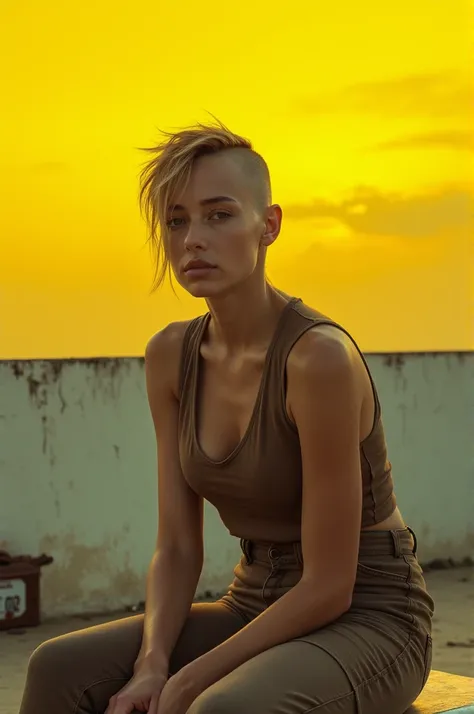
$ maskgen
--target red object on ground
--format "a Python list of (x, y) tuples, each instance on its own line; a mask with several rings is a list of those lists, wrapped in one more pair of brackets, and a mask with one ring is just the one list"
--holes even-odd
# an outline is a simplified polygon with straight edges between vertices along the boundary
[(40, 581), (41, 567), (52, 562), (53, 558), (44, 554), (38, 557), (24, 556), (13, 557), (5, 551), (0, 551), (0, 630), (15, 628), (37, 626), (40, 622)]

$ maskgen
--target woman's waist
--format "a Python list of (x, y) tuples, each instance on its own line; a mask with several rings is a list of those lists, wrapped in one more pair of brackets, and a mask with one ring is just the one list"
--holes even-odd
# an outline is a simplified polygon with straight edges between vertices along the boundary
[[(357, 563), (354, 579), (351, 612), (364, 612), (371, 611), (376, 614), (382, 612), (396, 620), (400, 618), (414, 624), (419, 621), (427, 629), (433, 609), (433, 602), (427, 591), (421, 568), (416, 557), (416, 538), (409, 528), (390, 531), (365, 531), (361, 533)], [(240, 606), (251, 608), (262, 607), (278, 599), (298, 584), (303, 574), (303, 554), (300, 540), (289, 543), (241, 540), (242, 556), (234, 571), (235, 576), (227, 597)], [(322, 574), (321, 584), (315, 583), (315, 596), (320, 588), (330, 589), (330, 583)], [(407, 608), (408, 598), (411, 604), (409, 614)]]
[[(416, 554), (417, 543), (415, 534), (409, 527), (399, 529), (387, 530), (361, 530), (358, 551), (358, 560), (373, 556), (389, 556), (397, 557)], [(277, 563), (281, 566), (303, 566), (303, 548), (301, 540), (296, 540), (288, 542), (256, 540), (241, 538), (240, 544), (245, 562), (249, 565), (253, 563), (274, 567)]]

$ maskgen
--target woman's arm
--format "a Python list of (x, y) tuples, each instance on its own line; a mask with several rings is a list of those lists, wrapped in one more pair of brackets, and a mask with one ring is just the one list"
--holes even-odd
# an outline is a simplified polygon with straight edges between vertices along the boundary
[(149, 665), (156, 671), (168, 673), (169, 658), (191, 607), (203, 563), (203, 516), (202, 501), (187, 484), (180, 468), (178, 448), (178, 378), (181, 349), (185, 323), (173, 323), (152, 338), (147, 347), (145, 358), (146, 377), (148, 398), (156, 434), (158, 458), (158, 505), (159, 521), (156, 548), (148, 571), (143, 642), (134, 670)]
[(312, 330), (297, 343), (288, 360), (288, 395), (292, 417), (297, 425), (301, 446), (303, 470), (302, 537), (304, 571), (299, 583), (231, 638), (187, 666), (179, 680), (196, 695), (249, 659), (267, 649), (321, 627), (336, 619), (349, 609), (356, 575), (361, 522), (360, 423), (366, 376), (361, 369), (360, 358), (348, 342), (333, 332)]

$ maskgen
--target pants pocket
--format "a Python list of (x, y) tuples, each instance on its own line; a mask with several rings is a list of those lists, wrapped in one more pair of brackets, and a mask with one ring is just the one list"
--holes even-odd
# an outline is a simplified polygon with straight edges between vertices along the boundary
[(368, 566), (369, 558), (364, 562), (359, 561), (357, 566), (359, 575), (365, 576), (365, 578), (370, 577), (374, 583), (380, 582), (381, 579), (390, 580), (401, 583), (406, 583), (409, 575), (409, 565), (402, 559), (397, 560), (392, 558), (388, 561), (379, 561), (372, 558)]

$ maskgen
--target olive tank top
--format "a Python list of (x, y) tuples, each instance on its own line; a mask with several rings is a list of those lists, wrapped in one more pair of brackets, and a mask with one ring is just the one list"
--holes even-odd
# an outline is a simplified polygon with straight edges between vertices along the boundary
[(260, 386), (247, 430), (237, 447), (222, 461), (210, 460), (198, 444), (196, 421), (200, 362), (200, 346), (210, 318), (209, 313), (192, 320), (187, 327), (183, 342), (180, 371), (179, 448), (181, 466), (185, 479), (192, 489), (216, 507), (224, 524), (232, 535), (254, 541), (275, 542), (292, 542), (301, 540), (302, 482), (302, 459), (297, 429), (288, 416), (286, 409), (286, 362), (291, 349), (304, 333), (317, 325), (330, 324), (346, 333), (358, 350), (371, 379), (375, 403), (374, 423), (370, 434), (360, 445), (360, 456), (363, 494), (362, 527), (374, 525), (386, 519), (394, 510), (396, 505), (378, 395), (366, 362), (356, 343), (344, 328), (306, 305), (299, 298), (292, 298), (284, 307), (266, 355)]

